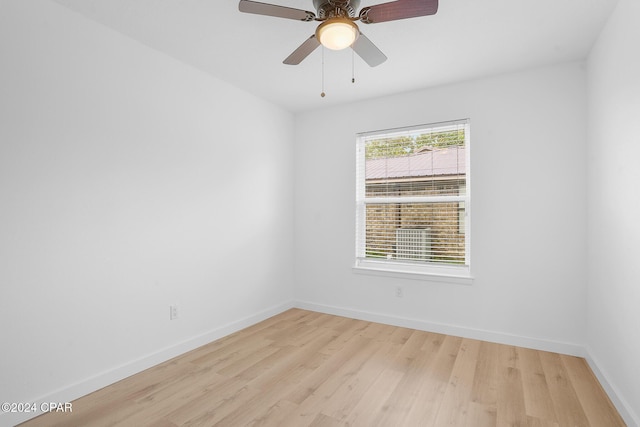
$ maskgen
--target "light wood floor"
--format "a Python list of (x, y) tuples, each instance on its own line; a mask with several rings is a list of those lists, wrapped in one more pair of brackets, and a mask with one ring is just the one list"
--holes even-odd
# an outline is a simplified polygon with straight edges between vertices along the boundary
[(215, 426), (417, 426), (587, 426), (600, 427), (625, 426), (623, 422), (584, 360), (580, 358), (373, 323), (296, 309), (286, 312), (176, 358), (74, 401), (72, 414), (48, 414), (27, 422), (23, 426)]

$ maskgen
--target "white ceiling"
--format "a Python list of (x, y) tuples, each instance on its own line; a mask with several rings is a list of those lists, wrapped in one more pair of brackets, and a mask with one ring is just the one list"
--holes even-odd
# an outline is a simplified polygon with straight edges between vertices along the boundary
[[(324, 52), (324, 88), (327, 97), (322, 98), (322, 48), (317, 49), (298, 66), (283, 65), (282, 60), (315, 31), (316, 23), (239, 13), (237, 0), (53, 0), (58, 3), (153, 48), (295, 112), (394, 93), (401, 92), (554, 63), (584, 58), (618, 0), (441, 0), (437, 15), (369, 25), (359, 24), (360, 28), (389, 58), (384, 64), (372, 69), (355, 55), (355, 84), (351, 84), (352, 68), (352, 50)], [(312, 0), (261, 0), (266, 2), (313, 11)], [(362, 0), (360, 8), (386, 1)]]

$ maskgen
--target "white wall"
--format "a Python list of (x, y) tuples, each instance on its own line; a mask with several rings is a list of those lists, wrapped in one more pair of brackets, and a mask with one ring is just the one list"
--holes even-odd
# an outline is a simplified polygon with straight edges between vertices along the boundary
[[(292, 303), (293, 204), (292, 167), (293, 115), (242, 91), (87, 20), (55, 4), (42, 0), (0, 2), (0, 321), (3, 333), (0, 355), (0, 402), (27, 402), (44, 397), (69, 399), (214, 337), (274, 313)], [(178, 303), (180, 319), (169, 321), (169, 304)]]
[[(295, 263), (296, 299), (304, 302), (303, 306), (333, 312), (470, 336), (580, 354), (585, 333), (586, 287), (586, 153), (586, 78), (583, 64), (571, 63), (557, 66), (398, 95), (301, 114), (296, 117), (295, 174)], [(355, 229), (355, 134), (359, 132), (457, 119), (471, 118), (471, 178), (472, 198), (471, 249), (473, 286), (362, 275), (353, 273)], [(393, 288), (398, 285), (404, 288), (404, 298), (395, 298)]]
[(590, 355), (597, 363), (602, 373), (624, 402), (636, 425), (640, 425), (640, 304), (640, 263), (638, 259), (640, 244), (640, 168), (637, 163), (640, 158), (640, 57), (638, 53), (640, 4), (637, 0), (621, 0), (591, 52), (588, 60), (589, 126), (588, 166), (589, 209), (588, 226), (589, 261), (588, 312), (588, 344)]

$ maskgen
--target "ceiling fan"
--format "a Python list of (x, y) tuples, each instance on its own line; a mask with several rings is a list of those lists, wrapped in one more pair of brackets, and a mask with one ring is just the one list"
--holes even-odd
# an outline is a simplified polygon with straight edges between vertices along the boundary
[(438, 7), (438, 0), (398, 0), (362, 8), (356, 15), (360, 0), (312, 0), (317, 13), (304, 10), (246, 0), (240, 0), (238, 9), (242, 12), (305, 21), (317, 21), (321, 22), (314, 33), (284, 60), (283, 64), (296, 65), (301, 62), (321, 44), (329, 49), (338, 50), (350, 47), (370, 66), (374, 67), (384, 62), (387, 58), (359, 29), (355, 21), (367, 24), (377, 23), (436, 14)]

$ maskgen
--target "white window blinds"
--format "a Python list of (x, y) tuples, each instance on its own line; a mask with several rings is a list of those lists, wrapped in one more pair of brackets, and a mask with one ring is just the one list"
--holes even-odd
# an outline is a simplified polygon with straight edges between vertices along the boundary
[(356, 266), (369, 261), (382, 265), (400, 265), (458, 267), (469, 267), (468, 247), (468, 209), (469, 205), (468, 162), (469, 121), (463, 120), (388, 131), (360, 134), (357, 139), (356, 244)]

